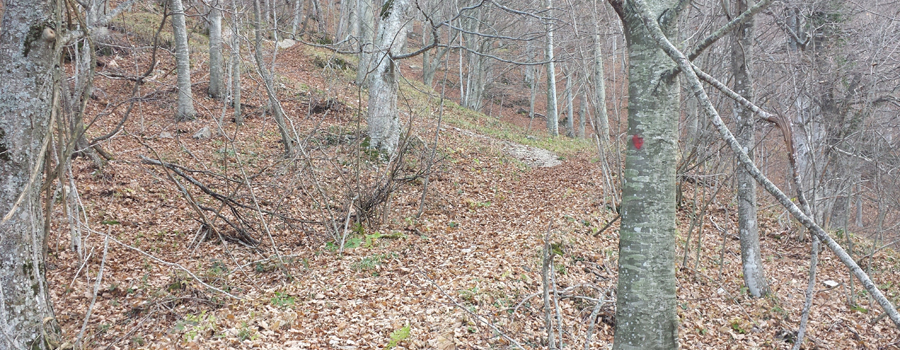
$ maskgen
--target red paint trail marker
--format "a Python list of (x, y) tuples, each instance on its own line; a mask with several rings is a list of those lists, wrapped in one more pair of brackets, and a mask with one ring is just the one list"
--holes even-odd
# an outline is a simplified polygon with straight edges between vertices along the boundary
[(642, 146), (644, 141), (643, 138), (637, 135), (633, 135), (632, 139), (633, 145), (634, 145), (636, 149), (640, 150)]

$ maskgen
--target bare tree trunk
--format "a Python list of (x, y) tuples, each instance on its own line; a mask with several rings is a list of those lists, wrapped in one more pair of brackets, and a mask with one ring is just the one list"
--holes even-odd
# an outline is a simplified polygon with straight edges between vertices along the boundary
[(588, 102), (587, 89), (583, 88), (580, 92), (579, 111), (579, 121), (578, 138), (585, 138), (586, 126), (588, 117), (587, 106)]
[[(865, 272), (842, 247), (809, 216), (804, 212), (811, 212), (807, 208), (801, 209), (787, 196), (768, 179), (764, 177), (725, 125), (700, 83), (698, 75), (702, 75), (707, 82), (713, 82), (714, 78), (702, 72), (690, 63), (686, 56), (677, 49), (666, 37), (654, 20), (655, 16), (647, 10), (643, 0), (630, 0), (629, 10), (634, 9), (639, 11), (641, 19), (646, 27), (650, 29), (650, 35), (665, 51), (670, 58), (678, 63), (678, 67), (687, 78), (691, 90), (701, 103), (705, 113), (712, 117), (712, 121), (718, 132), (738, 158), (742, 166), (746, 168), (758, 183), (762, 185), (785, 209), (815, 236), (823, 242), (856, 277), (871, 296), (882, 308), (887, 316), (891, 319), (895, 326), (900, 327), (900, 314)], [(747, 108), (751, 108), (759, 114), (767, 114), (738, 95), (733, 93), (728, 96), (741, 102)], [(725, 92), (731, 91), (716, 81), (717, 88)], [(775, 121), (777, 117), (769, 115), (766, 119)]]
[(574, 120), (574, 98), (572, 84), (572, 78), (573, 73), (570, 71), (566, 71), (566, 83), (565, 87), (567, 116), (566, 123), (566, 136), (571, 138), (575, 137)]
[[(428, 86), (432, 86), (435, 74), (443, 58), (450, 50), (450, 46), (449, 46), (438, 49), (436, 54), (432, 55), (430, 50), (423, 53), (423, 83)], [(455, 38), (455, 36), (448, 40), (448, 43), (452, 43)]]
[[(755, 181), (745, 168), (740, 167), (735, 170), (738, 189), (738, 209), (741, 252), (744, 281), (750, 295), (757, 298), (764, 296), (768, 293), (768, 285), (760, 252), (757, 215), (756, 186)], [(752, 79), (749, 68), (749, 61), (751, 56), (754, 20), (751, 19), (735, 29), (731, 53), (731, 69), (734, 76), (735, 86), (734, 91), (748, 99), (752, 99), (753, 94)], [(755, 145), (755, 117), (752, 112), (735, 102), (734, 113), (737, 127), (736, 138), (752, 159)], [(737, 14), (747, 10), (748, 6), (746, 0), (736, 0), (734, 10)]]
[[(675, 249), (676, 213), (675, 199), (680, 91), (678, 79), (664, 78), (675, 66), (652, 38), (641, 18), (641, 13), (631, 0), (627, 2), (612, 0), (611, 3), (620, 17), (624, 27), (629, 57), (628, 82), (629, 99), (628, 118), (628, 141), (621, 207), (621, 223), (619, 245), (616, 326), (613, 349), (620, 350), (644, 349), (676, 349), (678, 345), (678, 317), (676, 311)], [(648, 5), (655, 16), (666, 13), (662, 25), (665, 32), (671, 36), (676, 32), (677, 0), (651, 0)]]
[(595, 111), (594, 115), (596, 120), (598, 136), (604, 148), (609, 140), (609, 124), (606, 103), (605, 79), (603, 63), (602, 44), (600, 33), (601, 28), (599, 21), (595, 21), (594, 46), (594, 56), (592, 81), (594, 89), (594, 107)]
[[(90, 145), (85, 136), (84, 114), (90, 97), (93, 92), (93, 85), (96, 62), (96, 42), (104, 39), (110, 32), (104, 27), (91, 30), (92, 36), (78, 39), (80, 45), (74, 45), (72, 54), (75, 58), (74, 71), (74, 88), (69, 90), (69, 85), (63, 86), (61, 100), (67, 109), (64, 116), (68, 116), (69, 134), (75, 144), (69, 144), (64, 151), (65, 158), (73, 155), (85, 156), (91, 160), (97, 168), (102, 168), (105, 163), (98, 153)], [(84, 24), (89, 27), (93, 27), (95, 22), (100, 20), (105, 3), (103, 0), (92, 0), (83, 5), (85, 11)]]
[[(524, 81), (526, 85), (530, 87), (536, 83), (535, 76), (536, 66), (532, 65), (524, 65)], [(534, 44), (532, 40), (528, 40), (526, 43), (526, 47), (525, 51), (528, 62), (533, 62), (536, 58)]]
[(370, 146), (391, 155), (395, 152), (399, 142), (400, 132), (399, 112), (397, 106), (398, 83), (397, 78), (397, 67), (391, 56), (402, 52), (407, 39), (405, 22), (410, 4), (410, 0), (391, 0), (382, 10), (380, 16), (381, 23), (379, 27), (376, 46), (377, 50), (373, 58), (374, 71), (369, 82), (369, 101), (367, 122), (370, 141)]
[(351, 36), (354, 36), (356, 31), (357, 13), (356, 0), (343, 0), (341, 1), (338, 27), (335, 34), (337, 41), (341, 41), (347, 39)]
[(545, 51), (545, 56), (547, 60), (547, 104), (546, 119), (548, 132), (551, 137), (558, 136), (558, 121), (557, 98), (554, 54), (553, 31), (553, 26), (552, 19), (553, 13), (552, 8), (553, 4), (553, 0), (546, 0), (546, 7), (548, 11), (547, 17), (551, 19), (546, 22), (547, 39)]
[(254, 20), (255, 30), (255, 59), (259, 73), (262, 76), (269, 101), (278, 128), (281, 135), (286, 154), (293, 154), (294, 150), (293, 139), (286, 123), (284, 113), (280, 103), (277, 98), (272, 77), (264, 66), (262, 54), (262, 31), (260, 22), (262, 17), (259, 0), (254, 0), (254, 12), (255, 16)]
[[(44, 249), (47, 233), (44, 226), (40, 194), (43, 159), (49, 139), (49, 131), (55, 115), (54, 106), (58, 100), (58, 74), (54, 66), (59, 63), (56, 32), (60, 29), (54, 0), (6, 0), (4, 4), (2, 23), (0, 29), (0, 60), (5, 66), (0, 72), (0, 168), (0, 215), (4, 215), (0, 225), (0, 329), (0, 348), (15, 349), (48, 349), (57, 347), (53, 338), (60, 332), (53, 319), (53, 312), (45, 278)], [(43, 323), (48, 317), (51, 321)]]
[(294, 11), (292, 23), (292, 27), (291, 31), (292, 37), (296, 39), (298, 36), (298, 31), (300, 23), (301, 18), (303, 15), (303, 9), (305, 2), (304, 0), (294, 0)]
[(225, 77), (223, 65), (224, 60), (222, 50), (222, 14), (220, 6), (224, 6), (215, 0), (211, 5), (210, 11), (208, 16), (209, 24), (209, 66), (210, 72), (208, 94), (215, 99), (222, 99), (225, 95), (226, 91), (225, 84)]
[(181, 0), (171, 0), (172, 8), (172, 14), (173, 32), (175, 44), (175, 51), (177, 71), (177, 80), (178, 96), (176, 116), (176, 121), (191, 120), (196, 117), (196, 112), (194, 108), (191, 86), (190, 73), (190, 57), (185, 19), (184, 8)]
[(375, 30), (374, 8), (372, 0), (355, 0), (358, 8), (357, 26), (357, 30), (359, 34), (360, 46), (359, 61), (357, 70), (356, 85), (364, 87), (368, 86), (367, 77), (372, 67), (372, 51), (374, 50)]
[(231, 47), (232, 92), (232, 106), (234, 110), (234, 120), (237, 125), (242, 125), (244, 120), (241, 105), (241, 71), (242, 67), (241, 63), (240, 44), (240, 28), (239, 11), (237, 3), (238, 0), (232, 0), (232, 10), (233, 10), (231, 26), (232, 26)]

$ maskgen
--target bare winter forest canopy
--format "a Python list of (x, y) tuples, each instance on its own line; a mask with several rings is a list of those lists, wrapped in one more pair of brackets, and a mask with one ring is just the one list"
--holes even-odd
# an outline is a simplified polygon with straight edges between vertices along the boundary
[(900, 45), (900, 5), (889, 0), (0, 0), (0, 349), (245, 348), (302, 349), (900, 349)]

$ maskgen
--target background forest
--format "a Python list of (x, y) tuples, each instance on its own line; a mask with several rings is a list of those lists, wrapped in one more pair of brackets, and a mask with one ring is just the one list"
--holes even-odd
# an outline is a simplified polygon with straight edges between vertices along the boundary
[(588, 0), (0, 0), (0, 174), (0, 348), (28, 348), (517, 349), (900, 349), (900, 253), (900, 7), (890, 0)]

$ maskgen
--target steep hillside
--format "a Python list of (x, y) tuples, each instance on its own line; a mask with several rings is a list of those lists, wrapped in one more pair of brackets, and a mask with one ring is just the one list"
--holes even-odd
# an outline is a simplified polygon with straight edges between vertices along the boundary
[[(95, 95), (87, 115), (99, 116), (88, 133), (94, 137), (116, 130), (130, 99), (137, 102), (119, 132), (101, 146), (116, 158), (100, 169), (81, 157), (72, 164), (73, 185), (65, 189), (84, 212), (71, 213), (54, 205), (48, 274), (57, 316), (68, 339), (73, 342), (85, 323), (88, 348), (163, 348), (382, 349), (512, 348), (515, 342), (528, 349), (542, 348), (545, 333), (541, 275), (545, 238), (552, 246), (555, 285), (562, 298), (558, 305), (566, 347), (582, 347), (590, 324), (596, 322), (591, 348), (606, 349), (613, 339), (618, 224), (601, 231), (616, 216), (600, 198), (599, 166), (591, 142), (564, 138), (549, 139), (538, 131), (527, 137), (524, 126), (464, 109), (434, 91), (414, 81), (402, 83), (401, 118), (409, 127), (409, 147), (403, 161), (388, 163), (365, 149), (365, 91), (353, 86), (354, 58), (299, 44), (276, 52), (277, 91), (302, 147), (298, 154), (285, 156), (261, 86), (249, 60), (244, 66), (245, 125), (232, 123), (232, 109), (206, 97), (205, 57), (201, 49), (194, 53), (194, 94), (200, 117), (190, 122), (174, 122), (174, 58), (164, 53), (149, 80), (131, 97), (133, 82), (119, 77), (138, 74), (149, 66), (149, 49), (113, 52), (100, 58)], [(679, 223), (679, 256), (688, 253), (687, 265), (678, 267), (682, 347), (686, 349), (786, 349), (798, 323), (804, 295), (809, 245), (797, 228), (783, 229), (772, 207), (761, 216), (762, 245), (774, 296), (754, 301), (743, 293), (734, 204), (729, 190), (721, 191), (692, 237), (688, 252), (683, 251), (692, 220), (693, 186), (688, 184)], [(881, 314), (828, 251), (820, 259), (819, 281), (837, 282), (835, 287), (818, 283), (806, 349), (897, 348), (900, 332), (886, 320), (869, 323)], [(900, 301), (900, 256), (883, 249), (864, 262), (892, 300)], [(83, 222), (83, 261), (71, 248), (70, 223)], [(119, 39), (130, 44), (145, 40), (124, 24)], [(871, 245), (855, 237), (857, 256), (866, 255)], [(594, 320), (589, 319), (597, 300), (603, 303)], [(505, 107), (504, 115), (515, 115), (514, 107)], [(859, 306), (847, 306), (848, 293)]]

